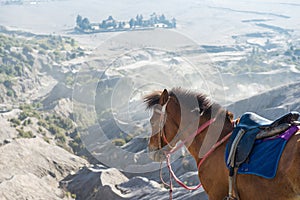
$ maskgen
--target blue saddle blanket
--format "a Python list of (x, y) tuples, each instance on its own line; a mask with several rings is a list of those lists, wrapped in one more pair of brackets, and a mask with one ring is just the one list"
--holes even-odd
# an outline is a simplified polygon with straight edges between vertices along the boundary
[[(255, 141), (252, 151), (248, 158), (238, 169), (238, 174), (250, 174), (260, 176), (269, 179), (275, 178), (280, 158), (282, 153), (289, 138), (299, 130), (299, 127), (293, 126), (281, 134), (274, 138), (268, 139), (264, 139)], [(227, 161), (228, 155), (230, 151), (227, 146), (225, 154), (225, 161)]]

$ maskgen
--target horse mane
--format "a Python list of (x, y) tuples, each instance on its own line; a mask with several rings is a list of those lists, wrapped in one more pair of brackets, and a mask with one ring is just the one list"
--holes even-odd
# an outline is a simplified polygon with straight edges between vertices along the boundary
[(147, 109), (151, 109), (154, 105), (159, 104), (159, 100), (162, 93), (162, 91), (154, 91), (154, 92), (144, 97), (144, 101), (147, 105)]
[[(197, 99), (200, 111), (198, 112), (201, 112), (210, 109), (212, 105), (217, 105), (219, 108), (219, 105), (211, 101), (205, 94), (201, 93), (197, 93), (190, 90), (185, 89), (178, 87), (179, 88), (174, 88), (170, 91), (169, 92), (169, 96), (174, 97), (177, 101), (180, 100), (180, 103), (184, 103), (187, 106), (193, 106), (194, 104), (195, 99)], [(155, 105), (159, 103), (159, 100), (162, 93), (162, 91), (154, 91), (154, 92), (144, 97), (144, 101), (147, 105), (147, 109), (150, 109)], [(191, 110), (192, 110), (196, 108), (191, 108)]]

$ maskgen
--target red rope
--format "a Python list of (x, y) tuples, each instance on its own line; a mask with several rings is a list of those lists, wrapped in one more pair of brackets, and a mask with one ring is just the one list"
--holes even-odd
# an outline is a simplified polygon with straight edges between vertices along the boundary
[(216, 148), (217, 148), (221, 145), (231, 136), (232, 132), (226, 135), (226, 136), (221, 139), (223, 140), (221, 140), (212, 146), (212, 147), (204, 156), (201, 160), (198, 165), (198, 169), (199, 171), (200, 167), (203, 163), (208, 157), (210, 155), (214, 152)]
[[(170, 161), (170, 158), (171, 154), (175, 152), (179, 149), (185, 145), (185, 143), (191, 140), (197, 136), (199, 134), (206, 128), (214, 122), (215, 122), (216, 118), (214, 118), (209, 120), (202, 125), (191, 135), (183, 141), (182, 140), (181, 144), (172, 149), (168, 152), (166, 152), (166, 158), (167, 166), (169, 170), (170, 184), (169, 183), (170, 188), (169, 193), (170, 196), (169, 197), (170, 200), (172, 199), (172, 193), (173, 189), (172, 184), (172, 176), (174, 179), (179, 185), (188, 190), (195, 190), (201, 187), (202, 185), (201, 183), (194, 187), (190, 187), (185, 184), (178, 178), (177, 177), (172, 169)], [(162, 182), (166, 185), (162, 178), (161, 176), (161, 178)], [(164, 138), (168, 145), (170, 144), (167, 142), (166, 138)]]
[(177, 177), (172, 169), (170, 161), (170, 154), (167, 154), (166, 157), (167, 161), (167, 165), (170, 173), (174, 179), (179, 185), (188, 190), (195, 190), (201, 187), (202, 185), (201, 183), (196, 186), (192, 187), (190, 187), (185, 184), (178, 178)]
[(214, 122), (215, 122), (216, 118), (212, 118), (214, 119), (211, 119), (207, 121), (197, 129), (198, 130), (193, 133), (195, 134), (192, 134), (178, 145), (177, 147), (176, 145), (176, 148), (171, 149), (169, 153), (170, 154), (176, 152), (176, 151), (184, 146), (186, 142), (190, 141), (191, 140), (197, 136), (199, 134), (206, 128)]
[[(188, 190), (195, 190), (201, 187), (203, 185), (200, 183), (193, 187), (188, 186), (181, 181), (175, 174), (172, 168), (170, 160), (171, 154), (175, 151), (170, 152), (166, 153), (166, 158), (167, 166), (169, 170), (170, 178), (170, 183), (169, 185), (170, 189), (169, 193), (170, 195), (170, 200), (172, 199), (172, 189), (173, 191), (172, 184), (172, 176), (176, 182), (182, 187)], [(204, 156), (201, 160), (198, 165), (198, 170), (199, 170), (201, 166), (208, 157), (210, 155), (214, 152), (216, 148), (217, 148), (221, 145), (230, 137), (232, 133), (229, 133), (221, 140), (212, 146), (212, 147)], [(165, 183), (164, 180), (163, 183)], [(166, 185), (168, 185), (167, 183)]]
[(160, 164), (160, 179), (164, 185), (170, 188), (170, 185), (165, 182), (162, 175), (162, 161)]
[[(172, 199), (172, 190), (173, 192), (172, 177), (173, 177), (176, 182), (182, 187), (188, 190), (195, 190), (201, 187), (203, 185), (200, 183), (193, 187), (188, 186), (185, 184), (178, 178), (177, 177), (172, 169), (171, 163), (170, 160), (171, 154), (175, 152), (179, 149), (185, 145), (185, 143), (193, 139), (194, 138), (203, 131), (203, 130), (216, 121), (216, 117), (207, 121), (203, 124), (191, 135), (174, 148), (171, 148), (171, 150), (167, 152), (165, 152), (166, 156), (166, 161), (169, 172), (170, 184), (165, 183), (165, 182), (162, 177), (162, 174), (160, 174), (160, 177), (164, 185), (169, 186), (170, 190), (169, 191), (170, 196), (170, 200)], [(199, 170), (201, 166), (208, 157), (210, 155), (214, 152), (216, 148), (217, 148), (222, 144), (230, 137), (232, 133), (229, 133), (223, 138), (218, 142), (211, 147), (211, 148), (204, 156), (200, 161), (198, 165), (198, 170)], [(163, 139), (167, 144), (168, 146), (172, 147), (169, 143), (164, 135), (163, 134)]]
[(170, 182), (169, 195), (169, 199), (172, 200), (173, 184), (172, 183), (171, 171), (169, 171)]

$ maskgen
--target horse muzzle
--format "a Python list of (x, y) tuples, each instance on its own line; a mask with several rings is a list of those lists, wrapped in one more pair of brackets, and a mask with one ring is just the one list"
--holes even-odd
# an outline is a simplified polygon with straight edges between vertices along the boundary
[(166, 158), (166, 157), (163, 150), (159, 149), (152, 150), (154, 149), (149, 148), (149, 153), (148, 151), (149, 158), (156, 162), (161, 162), (165, 160)]

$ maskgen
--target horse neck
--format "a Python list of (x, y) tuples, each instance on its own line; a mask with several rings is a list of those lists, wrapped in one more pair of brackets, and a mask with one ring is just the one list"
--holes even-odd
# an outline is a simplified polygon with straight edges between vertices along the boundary
[[(188, 149), (190, 153), (194, 158), (195, 159), (197, 164), (200, 162), (201, 158), (199, 157), (199, 153), (203, 143), (204, 139), (205, 138), (207, 134), (208, 128), (207, 129), (203, 131), (203, 132), (196, 136), (191, 144), (188, 148)], [(216, 121), (210, 126), (221, 127), (222, 127), (221, 134), (220, 132), (219, 137), (217, 141), (219, 141), (232, 131), (233, 129), (232, 123), (227, 119), (223, 120), (220, 120), (216, 119)], [(213, 143), (208, 145), (210, 145), (210, 147), (215, 144)], [(218, 131), (219, 133), (219, 129), (214, 131)], [(215, 127), (211, 127), (212, 129)], [(201, 124), (198, 125), (201, 126)], [(208, 151), (207, 149), (206, 153)], [(223, 125), (224, 123), (224, 127)], [(225, 145), (224, 143), (223, 145)]]

